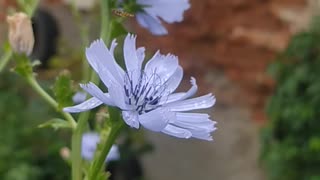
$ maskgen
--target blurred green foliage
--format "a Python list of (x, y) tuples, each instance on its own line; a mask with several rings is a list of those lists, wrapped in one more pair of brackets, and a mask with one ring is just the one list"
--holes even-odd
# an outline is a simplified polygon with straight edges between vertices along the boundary
[(269, 99), (267, 107), (267, 115), (269, 119), (267, 125), (262, 132), (262, 150), (261, 157), (271, 180), (320, 180), (320, 84), (320, 32), (318, 26), (313, 26), (309, 32), (303, 32), (294, 36), (286, 49), (271, 66), (269, 70), (276, 80), (276, 85), (274, 93)]
[(69, 179), (69, 166), (60, 158), (59, 151), (61, 147), (65, 146), (65, 142), (61, 141), (63, 134), (56, 132), (51, 129), (44, 129), (36, 127), (40, 124), (53, 117), (57, 116), (47, 104), (32, 93), (27, 91), (29, 89), (22, 79), (10, 73), (1, 73), (0, 80), (0, 165), (0, 180), (37, 180), (41, 179), (60, 180)]

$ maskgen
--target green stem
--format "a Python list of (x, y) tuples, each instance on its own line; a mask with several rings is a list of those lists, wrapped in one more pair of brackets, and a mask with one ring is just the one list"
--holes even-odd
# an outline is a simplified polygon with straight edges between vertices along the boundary
[(86, 127), (88, 118), (89, 118), (89, 111), (82, 113), (81, 114), (78, 120), (78, 124), (76, 129), (73, 133), (72, 138), (72, 160), (72, 180), (82, 180), (82, 166), (81, 147), (82, 135)]
[[(58, 104), (50, 95), (46, 93), (38, 83), (33, 76), (28, 76), (27, 79), (27, 81), (36, 92), (49, 104), (53, 107), (53, 108), (58, 109)], [(71, 125), (72, 129), (76, 129), (77, 125), (77, 124), (73, 118), (70, 114), (63, 111), (59, 111), (70, 124), (70, 127)]]
[(101, 26), (100, 37), (104, 40), (106, 44), (109, 44), (110, 40), (111, 32), (111, 24), (110, 7), (109, 0), (102, 0), (100, 1), (101, 5)]
[(1, 57), (0, 62), (0, 72), (2, 72), (4, 68), (8, 63), (11, 58), (13, 53), (11, 49), (9, 50)]
[(110, 130), (108, 134), (107, 133), (107, 138), (106, 142), (102, 142), (103, 147), (102, 148), (102, 149), (92, 163), (89, 169), (88, 174), (86, 179), (90, 180), (94, 180), (98, 179), (99, 175), (103, 170), (105, 160), (112, 146), (115, 142), (116, 139), (124, 126), (124, 123), (120, 116), (120, 113), (118, 109), (113, 108), (109, 108), (110, 118), (113, 122)]
[[(90, 111), (88, 111), (80, 114), (77, 127), (72, 137), (72, 179), (75, 180), (82, 180), (82, 174), (81, 169), (82, 169), (81, 148), (82, 134), (86, 128), (88, 119), (89, 119)], [(106, 44), (109, 44), (111, 32), (110, 21), (109, 0), (101, 0), (101, 5), (100, 3), (101, 9), (101, 26), (100, 37), (104, 40)], [(97, 76), (94, 71), (92, 71), (90, 81), (96, 84), (99, 84), (99, 80)], [(82, 65), (85, 67), (89, 68), (88, 67), (87, 65)], [(110, 133), (113, 134), (113, 131)]]
[[(81, 166), (82, 168), (81, 151), (81, 143), (83, 131), (84, 131), (90, 114), (90, 112), (89, 111), (81, 113), (78, 122), (78, 126), (72, 137), (72, 152), (73, 156), (72, 161), (72, 179), (75, 180), (80, 180), (82, 179)], [(109, 4), (108, 0), (101, 0), (101, 33), (100, 35), (103, 40), (107, 43), (109, 42), (110, 36), (110, 31), (108, 23), (109, 21)], [(92, 71), (90, 81), (96, 84), (98, 84), (99, 80), (97, 76), (94, 71)]]

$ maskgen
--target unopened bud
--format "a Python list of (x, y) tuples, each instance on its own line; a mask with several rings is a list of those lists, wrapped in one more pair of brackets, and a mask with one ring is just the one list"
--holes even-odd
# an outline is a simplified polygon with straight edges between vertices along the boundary
[(66, 147), (64, 147), (60, 149), (60, 155), (64, 160), (68, 160), (70, 157), (70, 149)]
[(18, 53), (24, 53), (28, 55), (30, 55), (33, 49), (34, 43), (34, 35), (32, 27), (32, 24), (30, 19), (25, 13), (19, 12), (11, 16), (7, 16), (7, 20), (9, 27), (9, 42), (13, 50)]

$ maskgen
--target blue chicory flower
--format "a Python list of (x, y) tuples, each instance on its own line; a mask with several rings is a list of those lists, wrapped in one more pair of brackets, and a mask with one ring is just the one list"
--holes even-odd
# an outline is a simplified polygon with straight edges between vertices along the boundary
[[(92, 132), (88, 132), (90, 133), (84, 133), (82, 137), (81, 150), (81, 154), (84, 159), (90, 161), (93, 159), (95, 151), (96, 151), (97, 144), (100, 142), (100, 138), (98, 133)], [(106, 158), (105, 162), (114, 161), (119, 159), (120, 158), (120, 154), (118, 148), (118, 146), (114, 145), (113, 145), (110, 150), (109, 153)]]
[(215, 130), (215, 121), (210, 120), (208, 114), (200, 113), (188, 113), (187, 111), (212, 107), (215, 103), (215, 99), (211, 93), (206, 95), (194, 98), (188, 99), (195, 94), (198, 89), (195, 78), (191, 77), (191, 83), (192, 87), (186, 92), (173, 93), (179, 85), (183, 76), (183, 69), (178, 63), (178, 58), (171, 54), (163, 55), (158, 51), (154, 55), (146, 64), (143, 69), (142, 64), (145, 57), (145, 47), (136, 48), (136, 36), (128, 34), (124, 42), (124, 57), (126, 70), (123, 70), (116, 62), (113, 53), (117, 44), (114, 39), (109, 50), (101, 39), (94, 42), (86, 50), (86, 55), (89, 63), (99, 76), (108, 89), (108, 93), (102, 92), (96, 85), (91, 82), (79, 85), (93, 97), (82, 103), (74, 106), (64, 108), (65, 112), (75, 113), (89, 110), (103, 104), (120, 108), (122, 112), (122, 116), (126, 124), (135, 128), (139, 128), (140, 124), (151, 131), (160, 132), (180, 138), (188, 138), (192, 137), (205, 140), (212, 140), (211, 132)]
[(141, 5), (143, 10), (144, 11), (138, 12), (137, 11), (136, 17), (139, 24), (143, 27), (148, 29), (152, 34), (157, 35), (164, 35), (168, 33), (166, 29), (161, 23), (160, 17), (163, 21), (164, 21), (168, 23), (181, 22), (183, 19), (183, 12), (190, 8), (189, 0), (137, 0), (137, 4)]

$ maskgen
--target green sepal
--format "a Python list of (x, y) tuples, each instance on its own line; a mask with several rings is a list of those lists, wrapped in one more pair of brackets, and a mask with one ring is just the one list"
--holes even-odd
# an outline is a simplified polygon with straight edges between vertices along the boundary
[(61, 109), (64, 107), (70, 106), (73, 104), (72, 100), (73, 92), (71, 76), (69, 72), (70, 71), (63, 70), (56, 79), (55, 83), (53, 87), (53, 91), (57, 102), (58, 102), (58, 108)]
[(56, 118), (51, 120), (50, 120), (42, 124), (38, 125), (39, 129), (40, 128), (52, 127), (55, 131), (56, 130), (63, 128), (73, 128), (71, 127), (69, 122), (62, 119)]
[(14, 69), (15, 72), (24, 77), (27, 77), (32, 76), (33, 72), (32, 66), (31, 62), (26, 55), (22, 54), (15, 54), (17, 53), (13, 54), (13, 58), (16, 62), (16, 67)]

